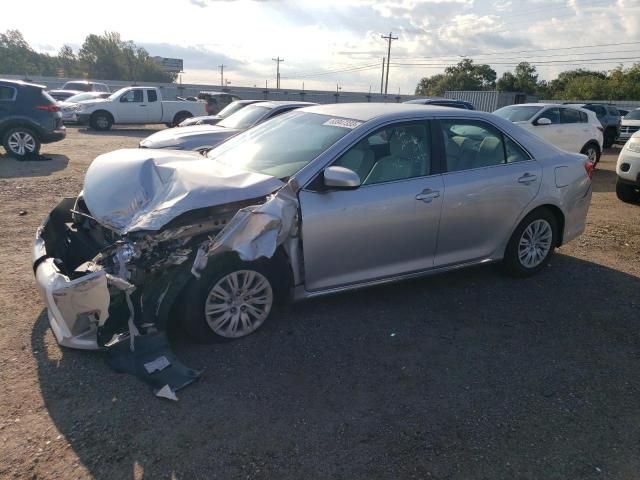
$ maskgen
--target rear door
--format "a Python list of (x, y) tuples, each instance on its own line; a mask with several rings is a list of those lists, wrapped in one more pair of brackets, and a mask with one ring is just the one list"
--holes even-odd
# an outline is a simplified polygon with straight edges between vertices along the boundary
[(314, 291), (367, 282), (432, 268), (444, 191), (442, 178), (432, 163), (432, 140), (429, 122), (397, 122), (369, 134), (336, 160), (333, 164), (354, 170), (361, 178), (362, 186), (351, 190), (334, 190), (322, 188), (322, 181), (313, 182), (299, 193), (302, 222), (302, 232), (306, 290)]
[(146, 89), (147, 101), (147, 105), (146, 109), (147, 115), (147, 119), (148, 123), (161, 123), (163, 115), (163, 110), (161, 101), (159, 100), (157, 91), (154, 89)]
[(443, 153), (446, 157), (446, 172), (443, 176), (445, 194), (443, 201), (437, 248), (434, 265), (438, 267), (480, 260), (503, 254), (499, 250), (506, 242), (515, 226), (516, 222), (526, 207), (536, 196), (540, 186), (542, 175), (542, 168), (524, 149), (494, 126), (481, 120), (472, 119), (441, 119), (437, 126), (441, 134)]
[(136, 88), (129, 91), (120, 96), (117, 106), (117, 110), (118, 118), (116, 118), (116, 122), (121, 123), (146, 123), (148, 118), (147, 109), (147, 105), (144, 94), (144, 89)]
[(12, 86), (4, 85), (0, 85), (0, 124), (8, 117), (15, 114), (16, 102), (18, 93), (16, 88)]

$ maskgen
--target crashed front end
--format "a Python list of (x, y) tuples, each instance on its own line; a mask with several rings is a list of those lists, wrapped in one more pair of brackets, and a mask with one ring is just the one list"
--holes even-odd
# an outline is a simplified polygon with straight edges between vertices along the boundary
[(47, 308), (50, 325), (57, 340), (63, 346), (82, 349), (98, 349), (108, 345), (124, 335), (140, 334), (166, 328), (170, 309), (177, 296), (192, 276), (199, 249), (210, 241), (237, 212), (239, 205), (222, 208), (193, 225), (181, 225), (155, 232), (136, 232), (120, 235), (99, 224), (86, 209), (82, 197), (63, 199), (38, 229), (33, 248), (33, 265), (37, 285)]
[(48, 311), (49, 321), (58, 342), (67, 347), (86, 349), (108, 348), (128, 338), (133, 352), (135, 338), (165, 330), (173, 307), (178, 297), (190, 280), (199, 277), (201, 272), (216, 255), (231, 251), (246, 261), (270, 256), (296, 229), (297, 203), (293, 187), (274, 177), (245, 171), (229, 166), (215, 163), (195, 153), (129, 149), (98, 156), (87, 170), (83, 191), (78, 198), (66, 198), (51, 212), (37, 232), (33, 250), (33, 266), (37, 284)]

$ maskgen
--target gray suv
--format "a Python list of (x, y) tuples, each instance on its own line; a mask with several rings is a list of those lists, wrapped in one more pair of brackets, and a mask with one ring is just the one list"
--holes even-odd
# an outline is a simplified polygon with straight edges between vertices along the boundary
[(620, 133), (621, 125), (621, 118), (620, 113), (615, 105), (595, 103), (586, 103), (584, 104), (570, 104), (572, 105), (581, 107), (593, 111), (602, 125), (604, 130), (603, 135), (603, 148), (609, 148), (614, 144)]
[(20, 81), (4, 80), (0, 79), (0, 138), (5, 149), (10, 155), (19, 160), (23, 160), (38, 154), (41, 144), (59, 141), (65, 138), (66, 130), (62, 122), (62, 115), (56, 102), (45, 90), (45, 86)]

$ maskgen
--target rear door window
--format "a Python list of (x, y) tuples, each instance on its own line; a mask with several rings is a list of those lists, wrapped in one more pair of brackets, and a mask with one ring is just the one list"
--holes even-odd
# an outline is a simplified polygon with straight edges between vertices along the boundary
[(441, 119), (439, 123), (441, 127), (446, 156), (447, 172), (453, 172), (503, 164), (507, 163), (506, 151), (502, 133), (496, 128), (484, 122), (475, 120), (449, 120)]
[(156, 102), (157, 100), (157, 92), (154, 90), (147, 90), (148, 103), (149, 102)]
[(15, 88), (7, 86), (0, 86), (0, 101), (11, 101), (15, 100), (17, 92)]

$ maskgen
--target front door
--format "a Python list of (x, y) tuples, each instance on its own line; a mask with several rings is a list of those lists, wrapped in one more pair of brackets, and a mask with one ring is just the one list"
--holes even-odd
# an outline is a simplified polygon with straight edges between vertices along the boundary
[(477, 120), (457, 120), (440, 120), (447, 161), (447, 172), (443, 176), (445, 193), (436, 255), (434, 265), (438, 267), (486, 259), (495, 255), (510, 236), (518, 219), (527, 206), (535, 197), (540, 187), (543, 169), (520, 146), (493, 126), (485, 122)]
[(322, 188), (322, 177), (300, 192), (299, 197), (302, 216), (302, 235), (306, 289), (312, 291), (332, 288), (376, 280), (431, 268), (433, 264), (439, 222), (444, 193), (442, 176), (432, 168), (432, 145), (429, 122), (402, 122), (385, 127), (365, 137), (332, 164), (354, 170), (360, 176), (361, 186), (352, 190), (339, 190)]
[(132, 89), (120, 96), (117, 109), (118, 118), (115, 120), (119, 123), (146, 123), (147, 119), (147, 104), (144, 100), (144, 89)]

